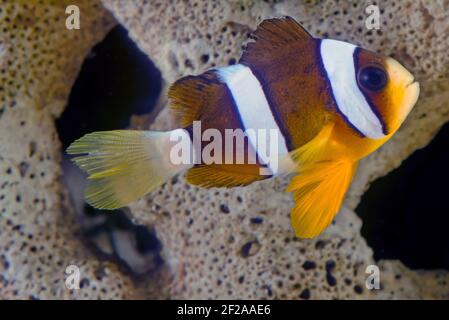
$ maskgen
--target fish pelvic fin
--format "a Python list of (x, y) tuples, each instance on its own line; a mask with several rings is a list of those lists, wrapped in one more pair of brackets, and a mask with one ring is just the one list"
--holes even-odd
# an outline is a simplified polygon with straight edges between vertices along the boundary
[(85, 193), (86, 201), (95, 208), (112, 210), (122, 207), (140, 198), (162, 184), (170, 178), (185, 169), (185, 165), (173, 165), (170, 161), (170, 131), (165, 132), (124, 130), (94, 132), (85, 135), (71, 144), (67, 150), (69, 155), (77, 155), (73, 159), (74, 163), (89, 175)]
[(301, 238), (312, 238), (317, 236), (330, 225), (333, 219), (340, 209), (345, 193), (349, 187), (357, 167), (357, 162), (347, 159), (336, 161), (325, 161), (303, 166), (300, 169), (299, 174), (292, 179), (287, 190), (293, 193), (295, 204), (291, 212), (291, 224), (297, 236)]

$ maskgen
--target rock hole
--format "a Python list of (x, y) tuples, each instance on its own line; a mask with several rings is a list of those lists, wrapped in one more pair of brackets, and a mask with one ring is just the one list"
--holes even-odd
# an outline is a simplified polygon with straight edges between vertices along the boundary
[(91, 244), (95, 247), (96, 251), (109, 260), (117, 262), (120, 266), (133, 273), (139, 275), (143, 275), (157, 270), (163, 263), (160, 253), (162, 248), (162, 244), (158, 238), (155, 230), (142, 225), (135, 225), (123, 210), (106, 211), (95, 209), (87, 205), (85, 207), (85, 214), (88, 218), (85, 222), (83, 226), (85, 236)]
[(249, 241), (242, 246), (241, 251), (241, 255), (243, 258), (247, 258), (256, 255), (259, 251), (261, 247), (261, 245), (256, 239), (254, 240)]
[(136, 45), (128, 36), (127, 31), (122, 26), (117, 26), (106, 36), (104, 40), (95, 46), (86, 58), (76, 81), (72, 89), (67, 106), (61, 116), (56, 122), (58, 133), (64, 149), (72, 142), (83, 135), (92, 131), (121, 129), (129, 126), (131, 115), (140, 115), (148, 113), (153, 110), (161, 92), (161, 76), (160, 72), (153, 63)]
[(445, 124), (430, 144), (424, 148), (416, 151), (395, 170), (386, 176), (378, 179), (372, 183), (368, 191), (364, 194), (356, 211), (363, 220), (362, 234), (374, 251), (374, 259), (398, 259), (411, 269), (438, 269), (443, 268), (449, 270), (449, 242), (447, 236), (447, 228), (449, 224), (449, 207), (447, 182), (449, 181), (449, 124)]
[[(94, 47), (86, 58), (76, 81), (72, 89), (66, 109), (56, 123), (59, 136), (64, 150), (75, 140), (86, 134), (94, 131), (123, 129), (128, 127), (132, 116), (147, 114), (154, 109), (161, 90), (161, 74), (155, 66), (128, 36), (127, 32), (123, 27), (119, 26), (110, 31), (103, 41)], [(85, 176), (68, 158), (63, 150), (63, 177), (69, 191), (87, 241), (101, 257), (115, 262), (123, 269), (139, 276), (156, 271), (163, 263), (160, 253), (162, 246), (154, 230), (145, 226), (134, 224), (123, 210), (108, 211), (98, 210), (87, 205), (84, 201), (83, 191), (85, 183)]]

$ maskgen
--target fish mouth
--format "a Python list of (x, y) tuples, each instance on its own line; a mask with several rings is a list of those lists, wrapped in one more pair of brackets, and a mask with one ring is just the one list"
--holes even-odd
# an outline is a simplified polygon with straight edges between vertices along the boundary
[(413, 77), (410, 82), (406, 85), (406, 88), (408, 88), (416, 83), (417, 84), (419, 85), (419, 82), (416, 81), (414, 77)]
[(405, 89), (410, 100), (409, 99), (409, 104), (410, 102), (413, 106), (415, 104), (418, 98), (420, 91), (420, 86), (419, 82), (414, 79), (412, 79)]
[(412, 79), (406, 86), (405, 89), (405, 95), (403, 99), (402, 106), (402, 111), (400, 114), (400, 122), (402, 123), (413, 108), (417, 101), (419, 96), (420, 90), (420, 83), (413, 78)]
[(419, 95), (420, 87), (420, 86), (419, 82), (413, 79), (406, 87), (406, 90), (409, 92), (413, 92), (417, 99), (417, 95)]

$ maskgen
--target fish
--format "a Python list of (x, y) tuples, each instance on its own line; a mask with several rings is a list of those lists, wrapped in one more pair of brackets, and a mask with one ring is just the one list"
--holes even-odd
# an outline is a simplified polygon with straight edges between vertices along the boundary
[[(400, 127), (418, 99), (420, 87), (412, 74), (396, 60), (343, 41), (313, 37), (293, 18), (286, 16), (263, 20), (251, 36), (237, 64), (210, 69), (201, 74), (182, 77), (173, 83), (168, 91), (169, 105), (176, 116), (178, 128), (169, 131), (131, 130), (115, 130), (89, 133), (72, 143), (67, 150), (77, 165), (88, 174), (88, 182), (85, 192), (86, 201), (95, 208), (112, 210), (125, 206), (139, 199), (176, 175), (184, 173), (186, 182), (199, 187), (210, 188), (243, 187), (282, 175), (291, 177), (286, 191), (291, 193), (294, 203), (290, 213), (292, 228), (298, 238), (313, 238), (322, 233), (331, 223), (338, 213), (356, 171), (358, 162), (388, 141)], [(243, 133), (242, 141), (237, 134), (224, 142), (219, 143), (230, 131)], [(182, 162), (172, 160), (185, 150)]]

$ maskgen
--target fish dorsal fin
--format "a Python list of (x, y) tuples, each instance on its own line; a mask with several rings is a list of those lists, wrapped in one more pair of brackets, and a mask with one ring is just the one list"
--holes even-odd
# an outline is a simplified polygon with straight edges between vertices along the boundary
[(262, 21), (255, 31), (249, 36), (256, 41), (248, 43), (248, 44), (240, 60), (241, 63), (249, 62), (255, 59), (263, 59), (272, 55), (272, 50), (277, 49), (285, 50), (288, 47), (293, 47), (305, 41), (313, 41), (314, 39), (301, 25), (292, 18), (288, 16), (285, 17), (269, 19)]
[(180, 126), (185, 127), (189, 125), (196, 120), (200, 120), (201, 116), (206, 110), (211, 99), (211, 97), (219, 94), (219, 90), (223, 88), (223, 83), (218, 78), (214, 69), (197, 76), (186, 76), (176, 81), (170, 88), (168, 94), (170, 107), (175, 113), (179, 119)]

